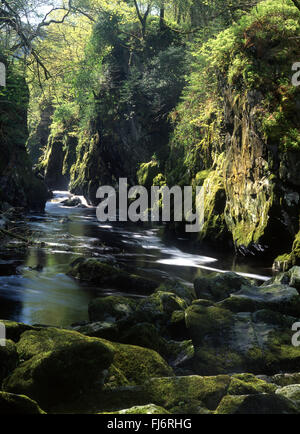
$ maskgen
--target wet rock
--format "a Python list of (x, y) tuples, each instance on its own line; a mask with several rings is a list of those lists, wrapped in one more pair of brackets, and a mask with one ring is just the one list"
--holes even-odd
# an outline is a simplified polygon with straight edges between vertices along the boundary
[(42, 414), (46, 413), (40, 408), (36, 402), (32, 400), (27, 397), (8, 393), (4, 392), (0, 392), (0, 414), (5, 416), (12, 415), (25, 415)]
[(280, 396), (284, 397), (292, 401), (295, 405), (300, 413), (300, 384), (296, 384), (294, 385), (289, 385), (282, 388), (276, 390), (276, 394)]
[(96, 284), (102, 287), (118, 289), (125, 291), (135, 292), (138, 294), (152, 294), (158, 286), (158, 284), (152, 280), (143, 278), (126, 272), (118, 268), (104, 263), (96, 259), (89, 259), (79, 258), (70, 265), (68, 274), (73, 277), (81, 281)]
[(276, 390), (276, 386), (256, 377), (252, 374), (237, 374), (233, 375), (227, 392), (229, 395), (244, 395), (264, 393), (274, 393)]
[(153, 404), (148, 404), (150, 405), (141, 406), (137, 406), (127, 409), (114, 412), (106, 413), (98, 413), (101, 414), (151, 414), (170, 414), (168, 411), (161, 407), (157, 406)]
[(230, 382), (230, 376), (225, 376), (207, 377), (194, 376), (167, 378), (154, 378), (147, 382), (144, 387), (147, 392), (148, 398), (152, 402), (165, 408), (172, 413), (198, 414), (203, 407), (209, 410), (215, 410), (221, 400), (225, 395)]
[(0, 385), (5, 378), (16, 368), (19, 361), (19, 357), (17, 351), (16, 346), (13, 341), (7, 340), (5, 342), (5, 346), (0, 346)]
[(61, 202), (61, 204), (65, 206), (66, 207), (76, 207), (80, 205), (82, 205), (82, 203), (80, 199), (75, 197), (76, 198), (71, 198)]
[(75, 332), (55, 329), (46, 329), (39, 331), (28, 331), (23, 334), (17, 346), (20, 358), (24, 360), (3, 383), (3, 389), (7, 392), (25, 395), (35, 400), (44, 408), (49, 409), (49, 407), (63, 405), (65, 401), (77, 399), (84, 391), (88, 393), (95, 388), (101, 387), (105, 380), (107, 371), (113, 360), (114, 352), (110, 345), (104, 341), (86, 337)]
[(135, 311), (137, 307), (137, 303), (134, 299), (122, 297), (110, 296), (111, 297), (99, 298), (95, 299), (90, 302), (89, 307), (89, 317), (91, 321), (95, 322), (99, 322), (103, 321), (113, 323), (122, 319), (128, 318)]
[(263, 309), (267, 309), (287, 315), (292, 315), (296, 317), (300, 316), (300, 297), (297, 290), (286, 285), (274, 284), (270, 284), (270, 285), (258, 287), (247, 287), (243, 286), (243, 288), (224, 301), (221, 305), (237, 312), (245, 311), (252, 312)]
[(21, 335), (26, 331), (35, 329), (34, 327), (24, 324), (11, 321), (5, 321), (0, 321), (5, 325), (6, 331), (6, 335), (7, 339), (14, 341), (15, 343), (19, 341)]
[(270, 380), (275, 384), (279, 386), (284, 387), (289, 385), (300, 384), (300, 373), (288, 373), (284, 374), (277, 374), (271, 377)]
[(214, 301), (220, 301), (230, 296), (230, 294), (234, 293), (240, 290), (244, 284), (245, 285), (249, 286), (249, 280), (232, 272), (221, 274), (214, 277), (208, 278), (197, 278), (194, 284), (196, 294), (199, 299), (206, 299)]
[(92, 322), (94, 323), (89, 323), (82, 325), (73, 326), (72, 329), (86, 336), (100, 338), (108, 340), (117, 341), (119, 340), (119, 328), (117, 324), (110, 322)]
[(291, 327), (293, 318), (284, 316), (275, 312), (264, 310), (253, 313), (246, 312), (234, 313), (217, 305), (209, 307), (194, 305), (186, 310), (186, 323), (195, 347), (195, 357), (193, 363), (194, 372), (203, 375), (213, 375), (231, 372), (251, 372), (255, 374), (262, 374), (273, 375), (281, 371), (295, 371), (300, 361), (300, 349), (291, 345), (292, 334)]
[(222, 400), (216, 411), (216, 414), (298, 414), (297, 409), (293, 402), (283, 397), (278, 396), (274, 394), (257, 394), (259, 395), (225, 396)]

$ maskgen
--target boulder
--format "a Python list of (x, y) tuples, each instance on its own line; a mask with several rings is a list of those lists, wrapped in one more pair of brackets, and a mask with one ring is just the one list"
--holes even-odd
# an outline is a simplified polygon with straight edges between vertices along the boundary
[(194, 372), (200, 375), (214, 375), (235, 372), (251, 372), (255, 374), (262, 374), (273, 375), (281, 371), (296, 371), (300, 361), (300, 348), (293, 347), (291, 343), (292, 335), (292, 325), (294, 318), (285, 316), (272, 311), (264, 310), (252, 313), (248, 312), (234, 313), (217, 305), (207, 307), (195, 304), (186, 310), (186, 324), (195, 347), (195, 356), (193, 362)]
[(232, 376), (230, 384), (227, 393), (230, 395), (245, 395), (265, 393), (274, 393), (277, 389), (276, 385), (268, 383), (256, 377), (252, 374), (236, 374)]
[(226, 395), (222, 400), (216, 411), (216, 414), (298, 414), (297, 408), (292, 401), (274, 394), (259, 394), (255, 395), (250, 395), (234, 396)]
[(92, 300), (89, 305), (89, 317), (91, 321), (96, 322), (104, 322), (113, 323), (126, 318), (133, 314), (137, 307), (137, 303), (134, 299), (122, 297), (110, 296), (109, 297), (99, 298)]
[(289, 385), (276, 390), (276, 394), (280, 396), (282, 396), (290, 400), (295, 404), (298, 409), (299, 413), (300, 413), (300, 384), (296, 384), (292, 385)]
[(113, 412), (99, 413), (100, 414), (135, 414), (133, 415), (142, 414), (170, 414), (168, 411), (163, 408), (153, 404), (149, 404), (149, 405), (140, 406), (136, 406), (131, 408)]
[(269, 284), (271, 285), (256, 287), (247, 287), (243, 286), (241, 290), (233, 294), (222, 302), (222, 306), (236, 312), (253, 312), (264, 309), (272, 310), (287, 315), (291, 315), (297, 317), (300, 315), (300, 295), (296, 289), (286, 285), (276, 284)]
[(230, 383), (230, 377), (225, 375), (223, 376), (211, 377), (189, 376), (185, 377), (163, 378), (154, 378), (147, 382), (144, 386), (150, 401), (165, 408), (172, 413), (179, 413), (192, 414), (201, 413), (204, 408), (214, 411), (225, 394)]
[(32, 400), (25, 396), (17, 395), (4, 392), (0, 392), (0, 415), (6, 416), (11, 415), (28, 415), (45, 414), (45, 412), (40, 408), (36, 402)]
[(117, 267), (106, 264), (96, 259), (88, 259), (80, 258), (71, 263), (68, 273), (71, 277), (73, 277), (83, 282), (94, 284), (100, 287), (110, 288), (122, 290), (124, 292), (128, 291), (139, 294), (148, 295), (152, 294), (158, 286), (157, 282), (134, 275), (122, 270)]
[(17, 367), (19, 361), (19, 357), (17, 351), (16, 346), (14, 342), (9, 340), (4, 341), (5, 345), (6, 346), (0, 346), (0, 385), (5, 378)]
[(200, 299), (205, 299), (215, 301), (220, 301), (230, 296), (230, 294), (234, 293), (240, 290), (244, 284), (245, 285), (249, 286), (250, 282), (249, 280), (235, 273), (231, 272), (227, 272), (210, 278), (202, 277), (195, 280), (194, 285), (196, 296)]
[(45, 409), (62, 405), (67, 401), (76, 400), (84, 392), (89, 393), (96, 388), (101, 388), (107, 375), (107, 370), (112, 363), (114, 356), (114, 351), (108, 342), (92, 338), (88, 338), (75, 332), (55, 329), (45, 329), (40, 331), (28, 331), (23, 334), (17, 348), (20, 356), (25, 362), (21, 363), (3, 383), (4, 391), (28, 396), (36, 401)]

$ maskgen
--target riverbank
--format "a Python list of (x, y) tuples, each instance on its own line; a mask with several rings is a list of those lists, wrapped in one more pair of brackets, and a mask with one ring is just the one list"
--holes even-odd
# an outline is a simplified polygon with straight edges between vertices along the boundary
[[(157, 288), (150, 296), (140, 299), (113, 296), (95, 299), (89, 305), (89, 321), (63, 329), (40, 326), (31, 326), (5, 321), (8, 344), (0, 349), (0, 356), (4, 363), (1, 373), (2, 390), (0, 394), (1, 410), (20, 413), (44, 412), (57, 413), (89, 413), (206, 414), (299, 413), (300, 376), (299, 371), (300, 349), (292, 346), (292, 324), (296, 322), (300, 307), (300, 268), (295, 269), (259, 287), (252, 285), (250, 281), (233, 273), (217, 275), (209, 279), (197, 279), (193, 290), (175, 281)], [(83, 260), (72, 265), (69, 273), (84, 281), (89, 276), (111, 278), (114, 282), (120, 271), (97, 260)], [(146, 280), (122, 272), (122, 280), (130, 279), (131, 283), (147, 284)], [(23, 395), (31, 399), (30, 403)]]

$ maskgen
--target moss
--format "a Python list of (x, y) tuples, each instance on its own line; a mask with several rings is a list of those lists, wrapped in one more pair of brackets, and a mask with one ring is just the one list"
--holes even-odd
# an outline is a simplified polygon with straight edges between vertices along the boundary
[(131, 274), (118, 268), (104, 263), (96, 259), (89, 259), (79, 258), (70, 265), (68, 273), (71, 276), (84, 282), (88, 282), (103, 287), (107, 287), (108, 284), (111, 287), (125, 291), (128, 290), (135, 290), (139, 292), (139, 294), (152, 294), (159, 285), (154, 281)]
[(217, 414), (297, 414), (298, 412), (296, 406), (291, 401), (273, 394), (258, 394), (254, 395), (234, 396), (229, 395), (224, 397), (221, 402), (216, 411)]
[(154, 184), (154, 180), (155, 178), (157, 182), (156, 176), (157, 178), (160, 172), (158, 162), (153, 160), (148, 163), (145, 163), (141, 164), (140, 168), (137, 173), (137, 177), (139, 185), (143, 186), (150, 190), (151, 188)]
[(144, 386), (149, 394), (150, 401), (160, 405), (172, 412), (175, 407), (177, 411), (181, 408), (189, 409), (191, 413), (196, 413), (200, 407), (205, 407), (211, 410), (215, 409), (222, 398), (226, 393), (230, 380), (229, 376), (206, 377), (191, 376), (187, 377), (163, 378), (152, 379)]
[(42, 414), (46, 413), (40, 408), (36, 402), (32, 400), (25, 396), (18, 395), (2, 392), (0, 392), (0, 414), (5, 416), (12, 415), (25, 415)]
[(282, 255), (278, 257), (275, 259), (273, 268), (277, 271), (287, 271), (291, 268), (296, 265), (300, 265), (300, 232), (298, 232), (296, 236), (293, 244), (292, 251), (291, 253)]
[(132, 299), (127, 298), (123, 297), (109, 296), (110, 297), (99, 298), (92, 300), (89, 305), (89, 316), (91, 321), (106, 321), (109, 319), (114, 320), (119, 320), (127, 317), (135, 311), (137, 303)]
[(26, 361), (18, 366), (3, 384), (3, 389), (8, 392), (26, 395), (40, 403), (45, 410), (69, 400), (71, 402), (83, 393), (92, 393), (93, 389), (101, 388), (104, 383), (106, 371), (112, 363), (114, 355), (114, 350), (108, 342), (98, 339), (88, 338), (74, 332), (52, 329), (46, 329), (39, 332), (25, 332), (18, 345), (18, 349)]
[(127, 379), (131, 385), (142, 384), (148, 379), (153, 377), (168, 376), (174, 375), (172, 370), (158, 353), (152, 350), (134, 346), (113, 343), (112, 346), (115, 352), (113, 363), (115, 367), (121, 371)]
[(142, 406), (138, 406), (127, 409), (114, 412), (104, 413), (99, 413), (102, 414), (136, 414), (134, 415), (143, 414), (169, 414), (171, 413), (161, 407), (157, 406), (153, 404), (149, 404), (149, 405)]
[(226, 329), (227, 329), (233, 324), (233, 317), (230, 311), (215, 306), (209, 307), (205, 307), (197, 305), (193, 305), (186, 310), (186, 316), (185, 314), (187, 328), (190, 332), (194, 345), (202, 345), (208, 338), (212, 341), (217, 342), (222, 342), (222, 335)]
[(0, 385), (5, 378), (16, 368), (19, 362), (19, 358), (16, 347), (15, 343), (9, 340), (5, 340), (5, 346), (0, 346)]
[(236, 374), (238, 375), (233, 375), (227, 393), (230, 395), (245, 395), (263, 393), (274, 393), (277, 387), (273, 384), (266, 383), (265, 381), (259, 379), (251, 374)]
[(8, 321), (4, 320), (6, 321), (1, 321), (5, 326), (7, 339), (14, 341), (15, 343), (19, 341), (21, 335), (26, 331), (35, 329), (35, 328), (28, 325), (11, 321)]

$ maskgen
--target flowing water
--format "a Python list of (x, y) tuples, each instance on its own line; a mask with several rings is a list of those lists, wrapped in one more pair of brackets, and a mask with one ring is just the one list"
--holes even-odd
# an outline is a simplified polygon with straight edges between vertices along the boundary
[[(166, 239), (164, 227), (114, 223), (102, 224), (97, 221), (95, 208), (66, 208), (60, 203), (71, 195), (67, 192), (55, 192), (54, 199), (48, 202), (45, 213), (40, 215), (34, 214), (28, 216), (25, 223), (27, 229), (34, 234), (34, 238), (39, 241), (39, 245), (32, 247), (25, 253), (21, 252), (12, 256), (5, 252), (0, 253), (0, 318), (31, 324), (41, 324), (59, 326), (66, 326), (76, 322), (88, 320), (88, 303), (92, 298), (117, 293), (110, 288), (100, 290), (81, 284), (66, 275), (71, 260), (84, 256), (100, 258), (109, 256), (112, 261), (125, 265), (137, 273), (162, 282), (170, 277), (191, 285), (196, 277), (213, 271), (224, 272), (231, 270), (261, 281), (268, 280), (272, 273), (271, 269), (249, 263), (237, 264), (233, 256), (216, 251), (212, 254), (193, 246), (189, 240), (181, 238)], [(82, 198), (82, 204), (86, 204)]]

